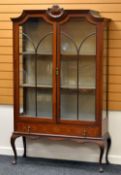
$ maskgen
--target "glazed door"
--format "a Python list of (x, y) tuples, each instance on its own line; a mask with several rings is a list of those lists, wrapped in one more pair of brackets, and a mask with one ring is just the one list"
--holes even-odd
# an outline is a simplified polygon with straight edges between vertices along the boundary
[(38, 17), (34, 18), (30, 18), (23, 24), (19, 27), (19, 42), (20, 40), (19, 47), (19, 116), (24, 117), (22, 118), (29, 117), (30, 117), (42, 119), (47, 119), (51, 120), (54, 119), (55, 115), (55, 107), (53, 104), (53, 100), (56, 92), (56, 88), (53, 86), (55, 73), (53, 72), (53, 68), (54, 64), (53, 61), (55, 58), (55, 56), (53, 52), (54, 48), (54, 35), (53, 31), (54, 29), (54, 25), (47, 22), (42, 18), (36, 18)]
[(64, 121), (89, 122), (95, 122), (96, 120), (96, 25), (89, 22), (86, 18), (82, 17), (72, 17), (60, 24), (60, 60), (59, 64), (60, 66), (60, 89), (59, 110), (60, 108), (59, 119), (60, 121)]

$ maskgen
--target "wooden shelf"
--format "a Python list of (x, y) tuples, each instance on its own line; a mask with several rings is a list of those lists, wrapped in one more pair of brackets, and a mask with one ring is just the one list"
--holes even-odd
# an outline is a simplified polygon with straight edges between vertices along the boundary
[(49, 58), (53, 56), (53, 54), (45, 54), (37, 53), (37, 54), (34, 52), (30, 52), (32, 51), (28, 52), (23, 52), (19, 53), (19, 55), (28, 56), (33, 56), (37, 55), (39, 57), (44, 57)]
[[(36, 86), (33, 84), (21, 84), (20, 87), (24, 87), (23, 88), (25, 87), (26, 88), (36, 88)], [(50, 85), (37, 85), (37, 89), (38, 88), (48, 89), (52, 89), (52, 86)]]
[[(46, 118), (50, 119), (51, 118), (50, 113), (43, 113), (37, 115), (37, 117), (34, 110), (33, 113), (34, 114), (29, 114), (25, 112), (20, 113), (21, 118), (22, 117), (26, 117), (37, 118)], [(39, 112), (38, 111), (38, 113), (39, 113)]]
[[(80, 93), (95, 93), (96, 89), (91, 87), (90, 88), (88, 87), (89, 88), (85, 87), (80, 87), (79, 90)], [(64, 92), (77, 92), (77, 88), (75, 87), (62, 86), (61, 88), (60, 86), (60, 90), (62, 90)], [(47, 90), (45, 89), (52, 89), (52, 86), (50, 85), (37, 85), (37, 88), (43, 89)], [(21, 85), (20, 86), (20, 87), (27, 88), (36, 88), (36, 86), (31, 84), (23, 84)]]
[(94, 88), (82, 88), (80, 87), (79, 89), (75, 88), (71, 88), (61, 87), (61, 91), (67, 93), (71, 92), (75, 92), (79, 91), (81, 93), (95, 93), (96, 91), (96, 89)]
[[(69, 58), (72, 59), (78, 56), (75, 54), (76, 55), (72, 54), (66, 54), (68, 55), (63, 55), (59, 56), (62, 58), (60, 59), (65, 59)], [(29, 51), (25, 52), (21, 52), (20, 55), (36, 55), (36, 53), (32, 51)], [(81, 55), (80, 53), (79, 57), (82, 58), (93, 58), (97, 56), (95, 55)], [(37, 53), (38, 56), (48, 57), (52, 57), (53, 54), (45, 54)]]
[[(77, 55), (61, 55), (61, 59), (64, 60), (71, 60), (69, 59), (74, 60), (76, 59), (74, 58), (78, 58), (78, 56)], [(97, 56), (95, 55), (79, 55), (79, 60), (80, 59), (84, 58), (85, 59), (91, 59), (92, 58), (93, 59)]]
[[(18, 54), (23, 55), (37, 55), (48, 56), (52, 56), (52, 54), (47, 54), (41, 53), (36, 53), (33, 51), (24, 51), (26, 52), (21, 52)], [(46, 53), (46, 51), (44, 52)]]
[(18, 53), (21, 55), (35, 55), (35, 52), (31, 51), (27, 52), (22, 52)]

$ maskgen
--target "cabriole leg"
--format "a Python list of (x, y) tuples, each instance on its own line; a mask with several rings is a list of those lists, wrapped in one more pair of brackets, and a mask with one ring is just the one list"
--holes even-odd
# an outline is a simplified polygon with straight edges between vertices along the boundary
[(16, 164), (17, 162), (17, 154), (15, 144), (16, 137), (17, 139), (19, 136), (13, 133), (11, 137), (11, 145), (13, 150), (14, 156), (14, 161), (13, 159), (12, 164)]
[(100, 166), (99, 171), (101, 173), (104, 171), (102, 165), (102, 160), (104, 153), (104, 148), (105, 148), (104, 144), (99, 145), (100, 147), (100, 153), (99, 162)]
[(108, 156), (111, 145), (111, 140), (110, 135), (107, 139), (107, 144), (106, 157), (106, 164), (109, 164)]
[(26, 137), (24, 136), (22, 137), (23, 141), (23, 145), (24, 149), (23, 157), (26, 158)]

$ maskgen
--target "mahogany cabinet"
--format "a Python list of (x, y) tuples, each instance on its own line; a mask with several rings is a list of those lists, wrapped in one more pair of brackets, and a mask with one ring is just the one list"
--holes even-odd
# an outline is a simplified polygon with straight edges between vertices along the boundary
[(24, 156), (26, 156), (26, 136), (36, 136), (59, 139), (66, 139), (76, 141), (80, 143), (90, 142), (98, 144), (100, 148), (100, 165), (102, 162), (102, 158), (105, 146), (107, 145), (106, 161), (108, 162), (108, 153), (111, 141), (108, 131), (108, 80), (108, 58), (107, 60), (108, 54), (107, 50), (108, 46), (108, 27), (109, 19), (103, 18), (100, 16), (98, 12), (87, 10), (65, 10), (56, 5), (46, 10), (25, 10), (20, 17), (12, 19), (13, 23), (13, 29), (14, 79), (14, 131), (11, 138), (11, 143), (15, 156), (14, 163), (16, 163), (17, 154), (16, 153), (15, 142), (16, 138), (22, 136), (24, 145)]

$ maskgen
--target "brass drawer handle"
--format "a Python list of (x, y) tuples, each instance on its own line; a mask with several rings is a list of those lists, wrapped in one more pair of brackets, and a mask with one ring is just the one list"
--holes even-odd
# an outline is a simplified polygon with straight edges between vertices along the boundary
[(87, 135), (87, 130), (85, 129), (83, 129), (83, 132), (82, 134), (85, 138)]
[(28, 133), (30, 133), (30, 131), (31, 127), (29, 125), (27, 128)]

